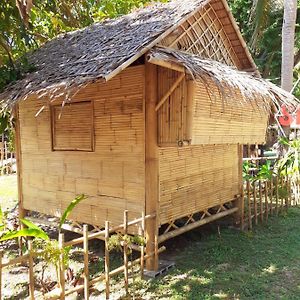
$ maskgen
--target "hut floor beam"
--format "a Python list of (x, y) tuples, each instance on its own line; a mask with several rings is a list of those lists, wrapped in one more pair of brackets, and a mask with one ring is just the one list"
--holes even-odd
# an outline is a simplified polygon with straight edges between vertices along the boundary
[(223, 205), (222, 204), (215, 214), (209, 213), (208, 212), (208, 211), (203, 212), (201, 217), (200, 220), (195, 221), (195, 220), (189, 216), (189, 222), (191, 223), (186, 222), (184, 226), (180, 227), (177, 228), (171, 231), (166, 232), (159, 236), (158, 241), (158, 243), (162, 243), (166, 241), (167, 240), (187, 232), (201, 226), (214, 221), (221, 218), (235, 213), (238, 211), (238, 207), (235, 207), (228, 209)]

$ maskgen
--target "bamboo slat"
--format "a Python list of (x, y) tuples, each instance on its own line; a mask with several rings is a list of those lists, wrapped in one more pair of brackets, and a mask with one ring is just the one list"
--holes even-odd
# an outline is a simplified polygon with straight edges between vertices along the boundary
[(110, 266), (109, 247), (109, 221), (106, 221), (105, 224), (105, 289), (106, 299), (109, 299), (110, 295), (110, 275), (109, 277), (110, 270)]
[(28, 242), (28, 249), (29, 255), (28, 259), (29, 273), (29, 296), (31, 300), (33, 300), (35, 299), (34, 294), (34, 276), (33, 263), (34, 265), (33, 258), (33, 253), (32, 242), (30, 239)]
[(89, 244), (88, 235), (88, 225), (84, 224), (83, 227), (83, 236), (84, 240), (83, 244), (84, 260), (84, 296), (85, 300), (88, 300), (89, 298), (89, 267), (88, 269), (89, 263), (89, 255), (88, 242)]

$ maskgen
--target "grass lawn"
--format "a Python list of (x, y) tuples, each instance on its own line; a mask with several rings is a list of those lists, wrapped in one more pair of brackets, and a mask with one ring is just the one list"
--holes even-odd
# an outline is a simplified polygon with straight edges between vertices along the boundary
[(17, 203), (17, 175), (13, 174), (15, 175), (12, 175), (0, 176), (0, 205), (3, 210), (11, 210)]
[(259, 226), (251, 233), (241, 233), (233, 229), (227, 229), (221, 230), (221, 237), (217, 234), (211, 234), (201, 239), (196, 237), (191, 241), (186, 240), (186, 247), (178, 244), (180, 248), (171, 255), (175, 255), (176, 267), (165, 277), (152, 281), (140, 281), (136, 283), (136, 287), (143, 299), (266, 299), (300, 299), (300, 208), (293, 208), (278, 218), (271, 218), (266, 226)]

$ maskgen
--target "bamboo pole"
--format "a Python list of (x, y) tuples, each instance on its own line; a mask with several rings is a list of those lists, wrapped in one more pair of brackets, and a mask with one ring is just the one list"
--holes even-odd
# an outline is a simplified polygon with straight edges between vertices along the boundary
[(141, 235), (143, 239), (143, 242), (141, 246), (141, 258), (140, 256), (141, 261), (140, 265), (141, 271), (141, 278), (143, 278), (144, 272), (144, 264), (145, 248), (144, 244), (145, 238), (145, 213), (143, 210), (142, 214), (141, 231)]
[[(281, 190), (284, 191), (284, 180), (282, 175), (281, 180)], [(284, 197), (281, 197), (281, 209), (283, 209), (284, 205)]]
[[(73, 293), (82, 291), (84, 289), (84, 285), (79, 285), (75, 287), (71, 289), (70, 289), (65, 292), (65, 296), (67, 296)], [(110, 270), (109, 276), (112, 277), (124, 272), (124, 265), (122, 266), (117, 268), (111, 271)], [(92, 286), (97, 283), (105, 279), (105, 274), (103, 274), (99, 276), (90, 280), (90, 286)], [(133, 266), (140, 263), (140, 258), (138, 258), (133, 261), (134, 262), (129, 262), (129, 267)], [(156, 254), (153, 252), (145, 255), (145, 260), (147, 260)], [(166, 250), (166, 248), (167, 247), (163, 246), (157, 250), (159, 254)], [(58, 298), (53, 298), (56, 299)]]
[(270, 212), (272, 216), (273, 214), (273, 176), (270, 181)]
[(33, 253), (32, 244), (32, 240), (29, 240), (28, 243), (28, 248), (29, 256), (28, 260), (29, 268), (29, 291), (30, 299), (33, 300), (34, 300), (34, 280), (33, 261)]
[[(128, 248), (126, 240), (126, 238), (125, 238), (123, 243), (124, 259), (124, 284), (126, 293), (126, 297), (128, 294)], [(128, 232), (128, 212), (126, 209), (124, 212), (124, 236), (126, 236)]]
[(278, 176), (276, 176), (275, 186), (275, 190), (276, 204), (275, 208), (276, 212), (276, 215), (278, 215), (279, 211), (279, 199), (278, 184)]
[(269, 182), (265, 181), (265, 219), (267, 223), (268, 219), (268, 215), (269, 213), (268, 209), (269, 211), (268, 204), (268, 183)]
[(260, 179), (259, 182), (259, 191), (260, 207), (260, 221), (263, 222), (263, 202), (262, 187), (262, 183)]
[(110, 277), (109, 275), (110, 271), (110, 267), (109, 248), (109, 221), (106, 221), (105, 224), (105, 287), (106, 299), (109, 299), (110, 295)]
[(255, 225), (259, 224), (258, 223), (257, 205), (256, 190), (256, 185), (254, 181), (253, 184), (253, 193), (254, 209), (254, 215)]
[(2, 300), (2, 273), (3, 267), (2, 263), (3, 257), (3, 251), (0, 251), (0, 300)]
[[(16, 161), (17, 171), (18, 193), (18, 205), (19, 221), (19, 225), (21, 229), (24, 227), (23, 223), (19, 220), (24, 218), (26, 215), (26, 210), (24, 209), (23, 202), (23, 185), (22, 158), (21, 140), (20, 131), (19, 110), (19, 105), (16, 105), (13, 111), (16, 120), (15, 123), (15, 135)], [(19, 247), (20, 255), (22, 255), (23, 243), (23, 239), (21, 236), (18, 240), (19, 244)]]
[(164, 234), (160, 235), (158, 239), (158, 243), (162, 243), (169, 239), (184, 233), (191, 230), (208, 223), (237, 212), (239, 208), (236, 207), (223, 211), (217, 214), (213, 215), (210, 216), (195, 222), (189, 224), (185, 226), (171, 231)]
[(247, 186), (246, 184), (247, 189), (247, 193), (248, 207), (248, 229), (251, 230), (252, 230), (252, 222), (251, 207), (251, 203), (250, 196), (251, 198), (250, 187), (250, 182), (251, 181), (247, 180)]
[[(80, 238), (77, 238), (67, 242), (65, 242), (64, 246), (72, 246), (74, 245), (83, 243), (84, 239), (83, 237), (78, 237)], [(105, 230), (103, 230), (98, 232), (90, 234), (88, 237), (89, 240), (93, 239), (97, 239), (102, 236), (104, 237), (105, 235)], [(110, 228), (109, 232), (111, 233), (124, 229), (124, 224), (122, 224), (115, 227), (111, 228)], [(128, 227), (132, 226), (141, 222), (141, 220), (143, 219), (139, 218), (132, 221), (128, 222)], [(152, 219), (156, 217), (156, 213), (152, 213), (145, 216), (146, 221), (147, 220)]]
[[(157, 102), (158, 92), (157, 86), (158, 86), (157, 70), (156, 66), (146, 62), (145, 67), (145, 144), (145, 202), (146, 214), (156, 214), (155, 218), (147, 220), (146, 225), (146, 253), (150, 253), (155, 252), (155, 238), (158, 234), (158, 226), (159, 222), (158, 218), (159, 200), (159, 156), (157, 142), (157, 112), (154, 110)], [(158, 270), (158, 257), (155, 256), (146, 261), (146, 268), (149, 270)]]
[(89, 267), (88, 269), (89, 264), (88, 241), (89, 243), (88, 236), (88, 226), (89, 225), (85, 224), (83, 226), (83, 233), (84, 241), (83, 245), (84, 257), (84, 296), (85, 300), (88, 300), (89, 298)]
[(64, 235), (63, 233), (59, 233), (59, 248), (61, 252), (59, 262), (59, 277), (60, 295), (60, 299), (63, 300), (65, 299), (65, 274), (64, 255)]
[(245, 219), (244, 221), (245, 215), (245, 203), (244, 190), (242, 190), (241, 201), (241, 206), (240, 219), (241, 229), (243, 232), (244, 228), (244, 223)]

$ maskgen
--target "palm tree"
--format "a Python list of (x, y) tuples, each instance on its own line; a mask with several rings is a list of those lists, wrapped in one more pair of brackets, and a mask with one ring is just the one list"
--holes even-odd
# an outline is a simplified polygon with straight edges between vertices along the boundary
[(268, 25), (269, 18), (272, 11), (278, 10), (283, 8), (284, 14), (283, 24), (282, 29), (282, 61), (281, 82), (282, 88), (290, 92), (292, 90), (293, 82), (294, 53), (295, 39), (295, 28), (296, 20), (297, 4), (297, 0), (255, 0), (253, 6), (252, 17), (254, 20), (255, 28), (252, 40), (252, 48), (255, 48), (258, 38), (261, 36)]
[(294, 57), (295, 35), (295, 29), (297, 9), (297, 0), (284, 0), (284, 15), (282, 31), (282, 58), (281, 81), (281, 87), (290, 93), (293, 87), (293, 79)]

